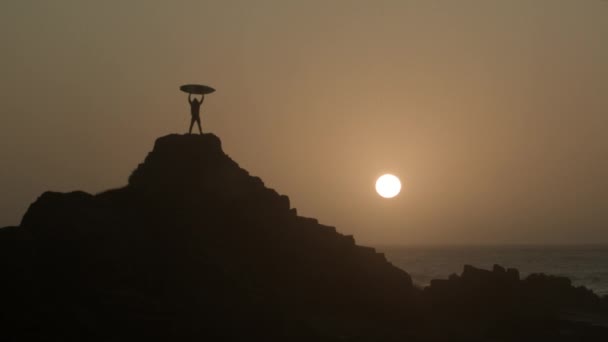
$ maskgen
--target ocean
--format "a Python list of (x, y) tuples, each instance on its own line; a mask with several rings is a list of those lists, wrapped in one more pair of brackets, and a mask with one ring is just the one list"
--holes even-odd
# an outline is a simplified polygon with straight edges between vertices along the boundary
[(543, 273), (569, 277), (576, 286), (582, 285), (592, 290), (599, 295), (608, 295), (608, 245), (572, 246), (526, 246), (389, 246), (377, 247), (377, 251), (385, 253), (388, 260), (411, 275), (415, 284), (422, 286), (428, 285), (431, 279), (445, 279), (453, 273), (461, 274), (464, 265), (469, 264), (479, 268), (491, 269), (495, 263), (507, 268), (517, 268), (522, 278), (532, 273)]

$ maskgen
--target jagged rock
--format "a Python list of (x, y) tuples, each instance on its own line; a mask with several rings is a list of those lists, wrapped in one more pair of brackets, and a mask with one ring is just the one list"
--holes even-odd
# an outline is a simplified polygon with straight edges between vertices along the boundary
[(522, 296), (527, 302), (545, 310), (574, 310), (597, 311), (601, 310), (601, 302), (599, 297), (590, 290), (582, 286), (578, 287), (573, 286), (571, 280), (566, 277), (548, 275), (542, 274), (531, 274), (522, 281)]
[[(93, 195), (82, 192), (62, 193), (46, 192), (31, 205), (18, 227), (0, 230), (0, 246), (14, 246), (2, 252), (1, 267), (11, 270), (11, 282), (5, 282), (0, 289), (21, 300), (4, 307), (2, 318), (15, 324), (14, 336), (29, 336), (33, 339), (92, 340), (148, 338), (153, 340), (282, 338), (296, 340), (380, 335), (405, 329), (415, 291), (410, 276), (390, 263), (372, 248), (357, 246), (352, 236), (345, 236), (313, 219), (298, 216), (287, 197), (265, 186), (261, 179), (250, 175), (222, 151), (220, 140), (212, 134), (198, 135), (171, 135), (159, 138), (145, 160), (131, 175), (127, 186)], [(28, 317), (16, 323), (14, 317)]]
[(479, 269), (469, 265), (465, 265), (461, 276), (453, 275), (446, 280), (433, 280), (425, 290), (426, 294), (432, 302), (438, 305), (447, 305), (452, 312), (461, 310), (467, 314), (482, 315), (487, 319), (489, 314), (504, 319), (504, 315), (524, 314), (535, 316), (554, 316), (564, 311), (571, 310), (602, 311), (600, 298), (591, 291), (583, 287), (574, 287), (569, 278), (539, 274), (531, 274), (526, 279), (520, 280), (518, 271), (511, 268), (507, 269), (495, 264), (492, 271)]
[(511, 280), (510, 281), (516, 282), (520, 280), (520, 275), (518, 270), (513, 268), (507, 268), (507, 278)]
[(506, 273), (506, 269), (503, 267), (497, 264), (494, 264), (493, 267), (493, 272), (496, 274), (504, 274)]
[(261, 179), (250, 175), (222, 151), (220, 140), (212, 134), (198, 135), (171, 135), (159, 138), (143, 163), (134, 170), (126, 186), (97, 194), (45, 192), (30, 206), (19, 227), (0, 228), (0, 267), (3, 277), (0, 286), (0, 340), (122, 341), (132, 340), (169, 341), (219, 340), (224, 341), (276, 340), (301, 341), (408, 341), (495, 340), (514, 341), (558, 339), (560, 330), (573, 331), (574, 336), (602, 340), (606, 330), (591, 330), (587, 326), (547, 319), (544, 315), (568, 308), (600, 310), (608, 305), (587, 289), (573, 287), (568, 279), (535, 274), (521, 281), (517, 270), (494, 265), (492, 272), (465, 265), (462, 275), (452, 275), (446, 280), (433, 280), (423, 292), (413, 286), (410, 275), (389, 263), (384, 255), (371, 248), (357, 245), (353, 236), (340, 234), (335, 227), (320, 224), (316, 219), (298, 216), (287, 197), (265, 186)]

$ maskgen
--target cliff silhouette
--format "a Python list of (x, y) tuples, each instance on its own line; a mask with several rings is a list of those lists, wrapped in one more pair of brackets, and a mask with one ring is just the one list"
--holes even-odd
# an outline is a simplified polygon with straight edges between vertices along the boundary
[(120, 341), (145, 339), (155, 341), (223, 340), (248, 341), (256, 339), (296, 341), (482, 341), (487, 339), (521, 341), (548, 338), (567, 341), (570, 337), (595, 339), (608, 336), (606, 328), (564, 317), (564, 313), (603, 314), (607, 303), (589, 290), (572, 286), (568, 278), (534, 275), (522, 280), (517, 271), (496, 266), (492, 272), (466, 266), (462, 275), (434, 281), (425, 289), (415, 288), (408, 273), (394, 266), (372, 248), (357, 245), (352, 236), (342, 234), (312, 218), (299, 216), (287, 197), (267, 188), (260, 178), (252, 176), (223, 152), (220, 139), (211, 134), (195, 135), (170, 135), (157, 139), (153, 149), (131, 175), (126, 186), (93, 195), (83, 192), (60, 193), (45, 192), (29, 207), (19, 226), (0, 229), (0, 266), (2, 270), (0, 322), (0, 340)]

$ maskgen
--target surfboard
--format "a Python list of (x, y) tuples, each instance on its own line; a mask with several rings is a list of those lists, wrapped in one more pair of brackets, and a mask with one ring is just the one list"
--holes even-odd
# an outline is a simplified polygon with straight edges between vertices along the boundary
[(185, 85), (182, 85), (180, 88), (181, 91), (192, 94), (201, 94), (201, 95), (213, 93), (216, 90), (213, 88), (208, 86), (195, 84), (189, 84)]

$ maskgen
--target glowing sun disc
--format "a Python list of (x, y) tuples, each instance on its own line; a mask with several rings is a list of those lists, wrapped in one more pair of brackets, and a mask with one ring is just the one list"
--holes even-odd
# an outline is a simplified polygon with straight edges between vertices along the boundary
[(392, 198), (396, 196), (400, 193), (401, 189), (401, 183), (399, 179), (395, 176), (391, 174), (385, 174), (377, 179), (375, 186), (377, 193), (384, 198)]

